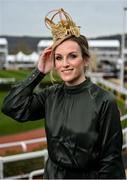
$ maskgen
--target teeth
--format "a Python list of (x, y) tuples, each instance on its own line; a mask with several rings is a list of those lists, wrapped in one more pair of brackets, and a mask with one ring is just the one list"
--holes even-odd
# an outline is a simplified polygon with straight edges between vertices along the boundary
[(65, 71), (71, 71), (73, 69), (69, 69), (67, 70), (62, 70)]

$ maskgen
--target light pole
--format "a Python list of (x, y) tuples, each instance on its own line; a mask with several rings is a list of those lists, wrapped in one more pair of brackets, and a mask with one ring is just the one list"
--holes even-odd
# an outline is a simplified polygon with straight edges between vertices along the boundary
[(124, 69), (125, 55), (124, 56), (125, 48), (125, 35), (126, 21), (126, 15), (127, 7), (124, 7), (123, 10), (123, 30), (121, 38), (121, 65), (120, 80), (120, 87), (123, 88), (124, 88)]

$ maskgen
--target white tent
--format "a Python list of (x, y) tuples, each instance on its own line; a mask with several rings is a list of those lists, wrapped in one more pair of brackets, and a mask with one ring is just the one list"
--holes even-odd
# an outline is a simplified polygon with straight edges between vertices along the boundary
[(15, 62), (15, 55), (8, 55), (6, 61), (9, 62)]
[(31, 61), (36, 63), (38, 61), (39, 57), (38, 53), (34, 52), (30, 55), (29, 56)]
[(20, 51), (21, 52), (18, 52), (15, 56), (16, 61), (19, 61), (17, 62), (22, 61), (24, 60), (25, 53), (24, 55), (24, 53)]
[(22, 61), (24, 62), (28, 62), (29, 64), (30, 60), (30, 55), (28, 55), (24, 54), (23, 57)]
[(19, 51), (21, 52), (19, 52), (15, 55), (8, 55), (7, 57), (6, 66), (5, 64), (6, 68), (10, 69), (9, 68), (19, 69), (20, 68), (34, 68), (36, 65), (38, 61), (39, 57), (39, 56), (36, 52), (32, 52), (32, 53), (28, 55), (23, 53), (24, 52)]

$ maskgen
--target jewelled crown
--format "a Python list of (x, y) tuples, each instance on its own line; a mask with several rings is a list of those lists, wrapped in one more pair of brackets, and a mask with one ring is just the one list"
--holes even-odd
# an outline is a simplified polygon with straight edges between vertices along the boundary
[(50, 29), (53, 37), (53, 41), (55, 42), (60, 39), (64, 39), (67, 36), (73, 35), (78, 37), (79, 35), (80, 37), (80, 27), (75, 24), (72, 19), (70, 15), (65, 11), (61, 7), (61, 9), (54, 10), (49, 12), (45, 17), (45, 23), (48, 29)]

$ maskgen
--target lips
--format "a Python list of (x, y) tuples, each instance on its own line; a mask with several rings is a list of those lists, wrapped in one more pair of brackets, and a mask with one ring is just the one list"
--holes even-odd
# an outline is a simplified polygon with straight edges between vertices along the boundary
[(60, 72), (69, 72), (73, 70), (74, 69), (65, 69)]

